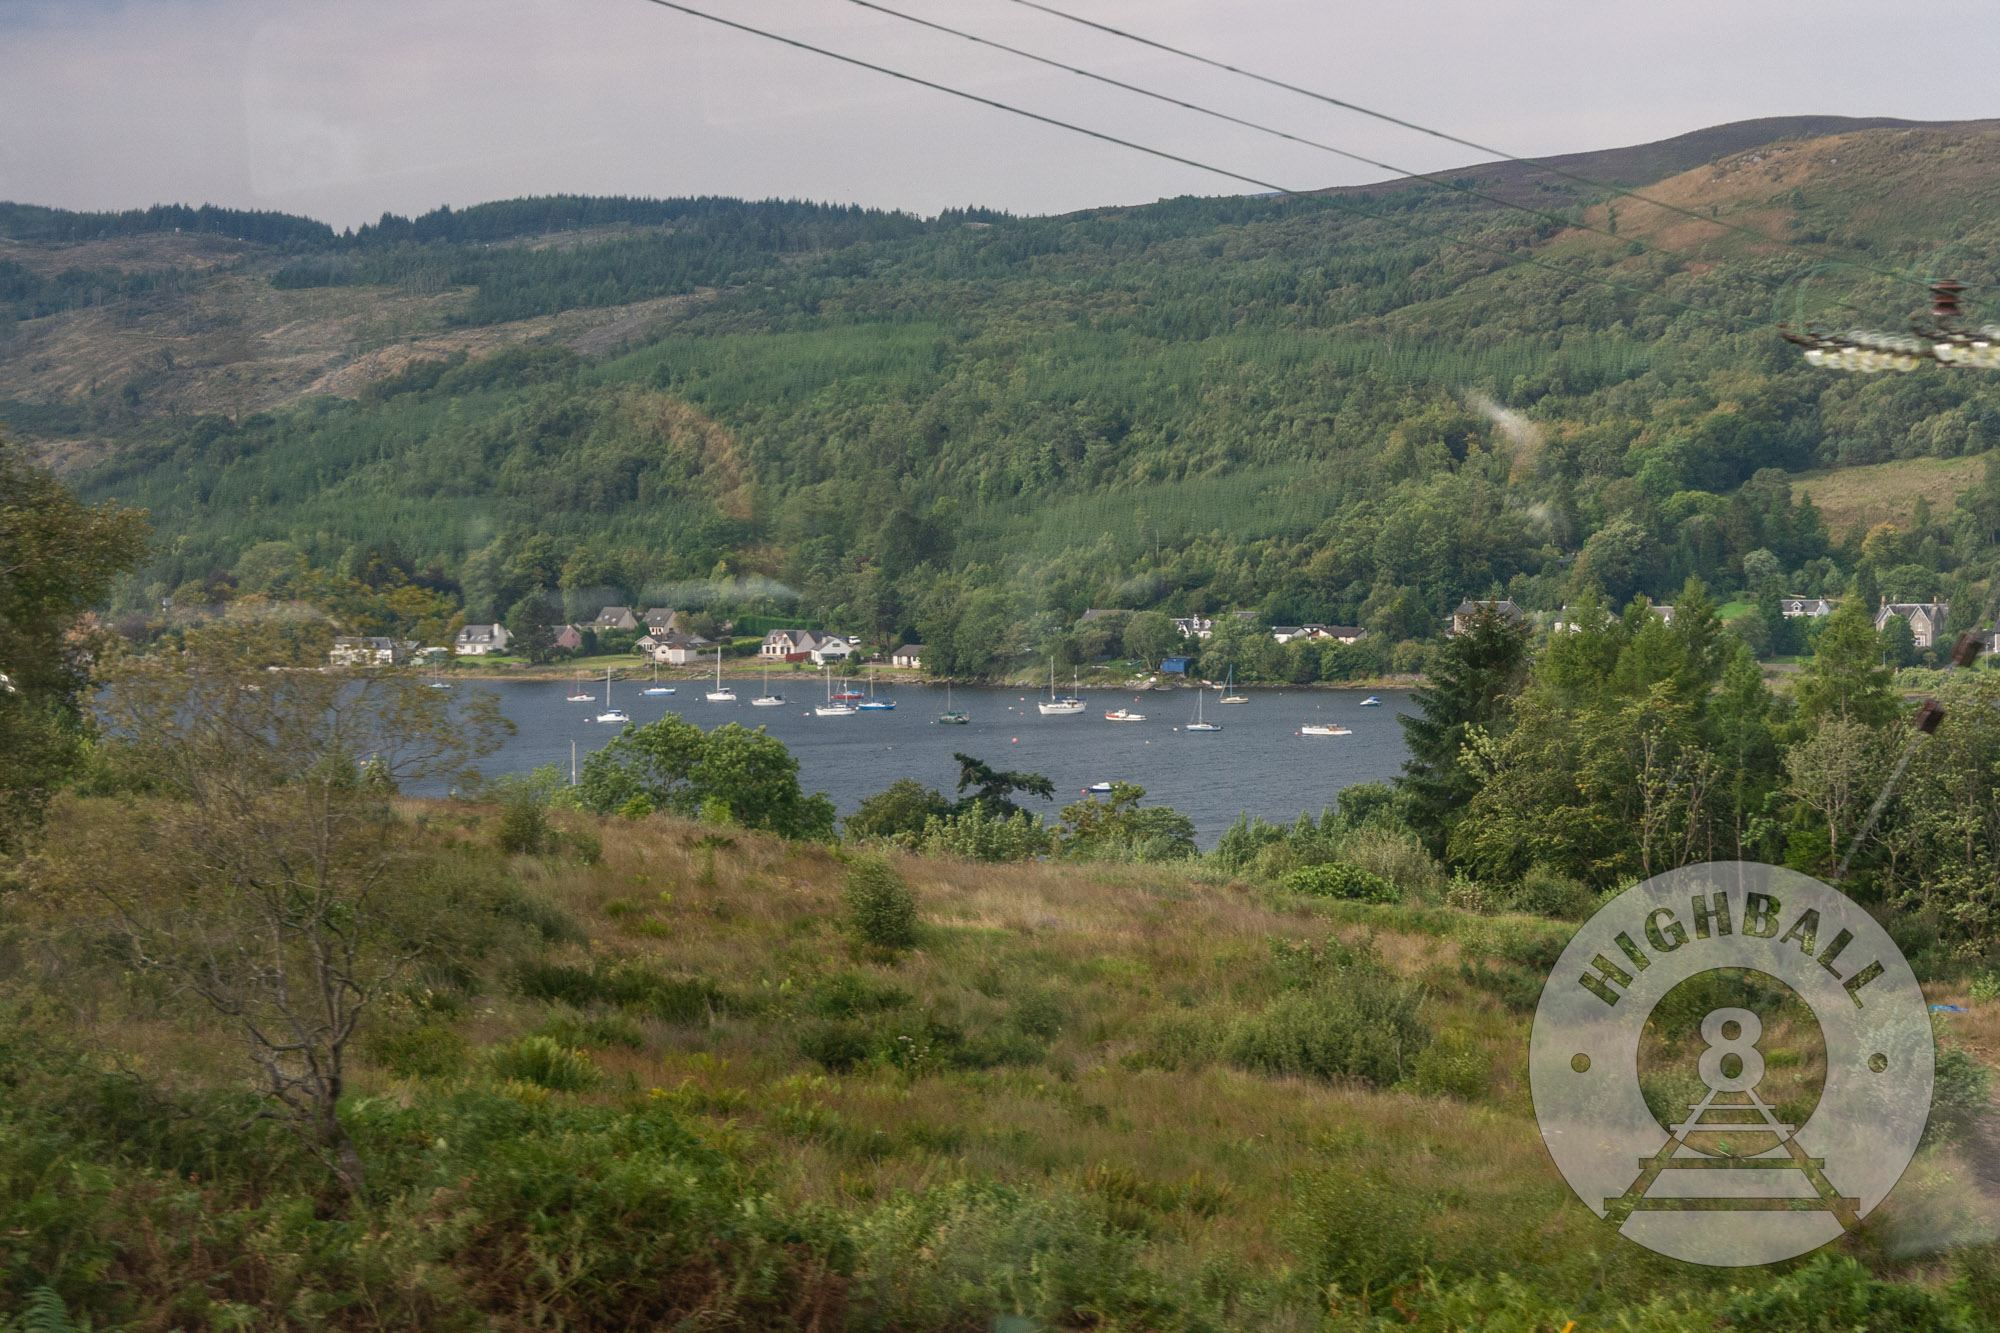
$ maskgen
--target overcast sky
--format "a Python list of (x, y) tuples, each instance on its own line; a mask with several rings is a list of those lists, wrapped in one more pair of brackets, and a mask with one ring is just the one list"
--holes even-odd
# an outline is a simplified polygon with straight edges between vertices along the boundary
[[(304, 213), (344, 226), (398, 213), (539, 193), (790, 196), (930, 211), (969, 203), (1033, 213), (1247, 187), (627, 0), (0, 0), (0, 198), (92, 210), (199, 201)], [(1953, 119), (2000, 115), (2000, 91), (1984, 73), (1984, 56), (2000, 48), (2000, 6), (1720, 0), (1611, 4), (1598, 0), (1411, 0), (1363, 5), (1332, 0), (1051, 0), (1051, 4), (1528, 156), (1641, 142), (1748, 116), (1811, 113)], [(1293, 188), (1379, 179), (1383, 173), (1180, 112), (833, 0), (685, 0), (700, 8)], [(896, 7), (1420, 170), (1463, 165), (1478, 155), (1074, 26), (1003, 0), (882, 0)]]

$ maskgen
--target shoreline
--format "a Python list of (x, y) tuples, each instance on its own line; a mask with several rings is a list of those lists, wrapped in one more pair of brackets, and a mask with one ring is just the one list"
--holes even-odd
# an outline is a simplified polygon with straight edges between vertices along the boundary
[[(580, 675), (585, 686), (602, 685), (605, 663), (581, 670), (551, 666), (452, 664), (444, 666), (442, 674), (447, 680), (550, 683), (575, 682)], [(937, 676), (905, 668), (871, 667), (834, 677), (863, 685), (872, 673), (880, 685), (911, 685), (1034, 690), (1045, 689), (1045, 683), (1018, 679), (983, 679)], [(1415, 689), (1424, 683), (1423, 675), (1374, 677), (1351, 681), (1295, 683), (1289, 682), (1237, 682), (1235, 687), (1246, 692), (1298, 690), (1372, 692)], [(1083, 690), (1155, 691), (1156, 681), (1150, 674), (1117, 680), (1103, 679), (1082, 682)], [(679, 687), (716, 679), (713, 666), (703, 672), (687, 667), (661, 668), (659, 682)], [(614, 684), (653, 679), (652, 664), (612, 665)], [(761, 681), (766, 673), (759, 667), (725, 665), (721, 675), (724, 682)], [(784, 680), (819, 682), (823, 673), (817, 669), (796, 672), (788, 665), (770, 672), (774, 684)], [(1221, 682), (1180, 682), (1155, 692), (1178, 692), (1202, 688), (1221, 689)]]

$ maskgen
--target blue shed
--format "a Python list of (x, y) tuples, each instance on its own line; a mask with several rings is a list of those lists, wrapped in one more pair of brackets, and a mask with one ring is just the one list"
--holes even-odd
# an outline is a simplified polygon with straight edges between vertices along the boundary
[(1164, 659), (1161, 669), (1163, 673), (1180, 674), (1185, 675), (1192, 659), (1186, 656), (1175, 656)]

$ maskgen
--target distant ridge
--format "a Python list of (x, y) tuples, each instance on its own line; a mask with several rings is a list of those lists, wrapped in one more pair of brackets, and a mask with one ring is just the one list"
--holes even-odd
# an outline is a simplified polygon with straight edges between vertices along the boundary
[[(2000, 130), (2000, 120), (1939, 121), (1804, 115), (1757, 118), (1704, 128), (1651, 143), (1539, 158), (1545, 166), (1502, 160), (1429, 173), (1447, 180), (1469, 179), (1481, 187), (1517, 203), (1554, 191), (1582, 196), (1589, 188), (1544, 168), (1548, 166), (1627, 188), (1644, 186), (1719, 159), (1779, 141), (1883, 129), (1969, 129)], [(1373, 184), (1335, 187), (1313, 192), (1328, 195), (1384, 194), (1429, 184), (1421, 178), (1403, 177)]]

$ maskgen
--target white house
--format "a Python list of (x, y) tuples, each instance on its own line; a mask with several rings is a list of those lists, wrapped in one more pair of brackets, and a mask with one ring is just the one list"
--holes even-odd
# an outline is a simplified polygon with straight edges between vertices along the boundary
[(906, 644), (894, 649), (891, 658), (892, 666), (900, 668), (921, 669), (923, 656), (927, 653), (926, 646), (919, 644)]
[(1916, 648), (1932, 647), (1943, 635), (1950, 604), (1941, 602), (1923, 603), (1889, 603), (1884, 599), (1873, 622), (1878, 633), (1885, 627), (1892, 615), (1908, 620)]
[(345, 636), (335, 638), (329, 654), (329, 664), (336, 666), (386, 666), (398, 664), (405, 656), (404, 646), (390, 638)]
[(801, 660), (812, 652), (820, 642), (822, 637), (808, 630), (782, 629), (768, 632), (759, 648), (759, 658), (768, 662)]
[(827, 635), (809, 653), (809, 660), (815, 665), (823, 666), (835, 662), (843, 662), (857, 653), (858, 645), (851, 639), (836, 635)]
[(1829, 616), (1833, 610), (1833, 602), (1828, 598), (1816, 597), (1787, 596), (1781, 600), (1781, 615), (1786, 618), (1796, 618), (1800, 617), (1817, 618)]
[(713, 643), (702, 636), (674, 632), (646, 636), (651, 643), (643, 650), (654, 662), (675, 665), (687, 665), (704, 660)]
[(505, 652), (511, 636), (502, 624), (467, 625), (458, 632), (454, 646), (456, 653), (461, 656), (481, 656)]
[(1198, 616), (1174, 618), (1172, 623), (1184, 638), (1195, 638), (1206, 639), (1212, 637), (1214, 623), (1212, 618)]

